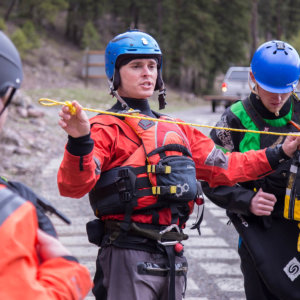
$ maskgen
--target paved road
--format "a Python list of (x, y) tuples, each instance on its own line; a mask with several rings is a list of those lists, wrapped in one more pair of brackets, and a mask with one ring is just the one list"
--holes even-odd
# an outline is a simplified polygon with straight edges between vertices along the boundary
[[(236, 248), (237, 244), (237, 235), (234, 230), (232, 225), (227, 225), (228, 219), (225, 214), (225, 211), (219, 208), (208, 200), (205, 202), (205, 215), (203, 224), (201, 228), (202, 235), (199, 237), (196, 231), (188, 229), (195, 220), (197, 212), (195, 211), (188, 223), (186, 232), (190, 236), (189, 240), (185, 242), (185, 253), (189, 262), (188, 285), (185, 300), (244, 300), (243, 282), (239, 266), (239, 261)], [(44, 179), (41, 188), (43, 194), (72, 220), (72, 225), (68, 226), (54, 216), (50, 216), (56, 226), (60, 239), (72, 252), (81, 262), (87, 266), (93, 275), (95, 270), (95, 260), (97, 253), (97, 247), (89, 244), (86, 236), (85, 227), (86, 222), (94, 218), (86, 196), (81, 199), (73, 199), (61, 197), (57, 191), (56, 182), (56, 174), (61, 158), (57, 158), (49, 162), (42, 175)], [(213, 125), (219, 117), (222, 109), (218, 108), (217, 112), (213, 114), (209, 105), (204, 107), (198, 107), (192, 110), (174, 114), (188, 122), (193, 122), (198, 124)], [(93, 300), (91, 292), (85, 300)], [(207, 135), (208, 129), (200, 129)]]

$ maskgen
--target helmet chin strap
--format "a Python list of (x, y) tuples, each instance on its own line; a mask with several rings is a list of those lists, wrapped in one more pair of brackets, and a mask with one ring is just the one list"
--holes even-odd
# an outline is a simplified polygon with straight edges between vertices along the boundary
[(130, 108), (127, 104), (117, 92), (114, 88), (113, 82), (109, 81), (110, 91), (110, 95), (111, 95), (117, 99), (121, 104), (123, 109), (125, 110), (129, 110)]
[(0, 113), (0, 118), (1, 116), (4, 112), (5, 110), (11, 102), (14, 95), (16, 91), (16, 90), (17, 89), (13, 88), (9, 96), (9, 97)]
[[(130, 108), (128, 105), (122, 98), (114, 88), (113, 84), (110, 82), (109, 81), (110, 87), (110, 94), (118, 100), (121, 104), (123, 109), (125, 110), (129, 110)], [(165, 107), (167, 103), (165, 99), (166, 97), (166, 89), (164, 83), (161, 89), (160, 89), (158, 94), (159, 108), (160, 110), (165, 108)]]
[(158, 94), (159, 108), (160, 110), (165, 108), (165, 107), (167, 103), (165, 99), (166, 97), (166, 89), (164, 85), (164, 83), (161, 89), (160, 89)]

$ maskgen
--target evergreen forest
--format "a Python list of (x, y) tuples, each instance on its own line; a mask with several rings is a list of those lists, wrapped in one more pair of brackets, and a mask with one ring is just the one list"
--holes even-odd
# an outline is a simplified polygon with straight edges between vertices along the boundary
[(108, 41), (117, 34), (125, 31), (130, 28), (137, 28), (151, 34), (158, 42), (163, 52), (164, 78), (167, 84), (185, 91), (201, 94), (211, 91), (216, 76), (232, 65), (248, 66), (254, 51), (263, 42), (273, 39), (280, 39), (290, 43), (300, 52), (300, 0), (294, 0), (42, 0), (2, 0), (0, 4), (0, 29), (6, 31), (18, 47), (23, 56), (29, 54), (31, 49), (39, 47), (39, 40), (51, 32), (62, 35), (67, 42), (71, 42), (79, 49), (104, 49)]

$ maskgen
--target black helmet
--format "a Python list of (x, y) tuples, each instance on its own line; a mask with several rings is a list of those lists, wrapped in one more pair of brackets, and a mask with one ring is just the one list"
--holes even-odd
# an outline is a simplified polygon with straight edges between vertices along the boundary
[(23, 79), (22, 65), (19, 53), (18, 51), (10, 39), (0, 30), (0, 97), (4, 95), (9, 87), (13, 87), (13, 91), (9, 99), (6, 103), (4, 109), (0, 113), (1, 114), (10, 102), (15, 90), (19, 88)]

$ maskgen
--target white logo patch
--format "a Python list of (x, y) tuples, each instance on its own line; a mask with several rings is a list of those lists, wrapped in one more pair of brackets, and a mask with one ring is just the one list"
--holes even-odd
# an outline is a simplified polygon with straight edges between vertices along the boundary
[(147, 45), (148, 43), (147, 39), (143, 37), (141, 40), (142, 40), (143, 45)]
[(286, 266), (283, 270), (285, 270), (284, 271), (290, 279), (292, 281), (294, 281), (300, 274), (300, 262), (294, 257)]
[(189, 191), (189, 187), (188, 183), (184, 183), (183, 185), (179, 184), (177, 186), (176, 196), (179, 197), (183, 195), (183, 193), (185, 193)]

